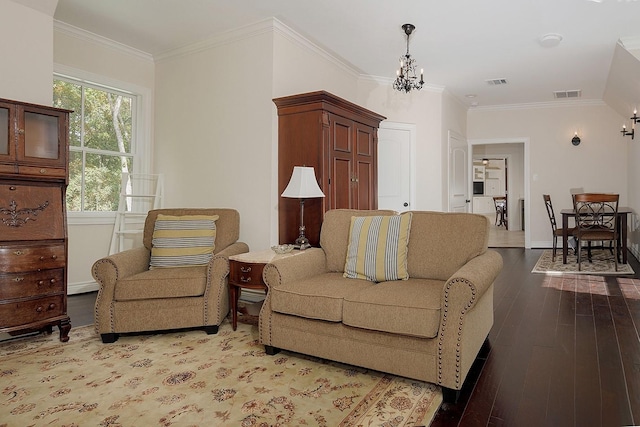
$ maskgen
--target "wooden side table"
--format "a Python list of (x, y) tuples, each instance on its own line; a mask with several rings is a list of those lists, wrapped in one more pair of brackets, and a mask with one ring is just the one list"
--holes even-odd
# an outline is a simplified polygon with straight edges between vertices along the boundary
[(295, 250), (289, 254), (279, 255), (270, 250), (251, 252), (235, 255), (229, 257), (230, 270), (228, 283), (229, 283), (230, 304), (232, 313), (232, 324), (234, 332), (237, 328), (237, 310), (239, 297), (242, 289), (267, 290), (267, 287), (262, 278), (262, 273), (265, 265), (275, 259), (283, 257), (292, 256), (300, 251)]

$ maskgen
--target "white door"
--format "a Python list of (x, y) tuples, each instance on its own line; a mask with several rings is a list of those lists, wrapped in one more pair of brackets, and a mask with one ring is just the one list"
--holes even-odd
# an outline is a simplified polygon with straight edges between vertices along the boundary
[(469, 170), (468, 159), (468, 144), (459, 134), (449, 131), (449, 175), (448, 179), (449, 189), (449, 212), (468, 212), (470, 204), (468, 170)]
[(412, 186), (411, 182), (412, 172), (411, 156), (412, 142), (415, 136), (415, 125), (412, 125), (383, 121), (378, 131), (378, 209), (389, 209), (399, 212), (410, 210), (412, 201)]

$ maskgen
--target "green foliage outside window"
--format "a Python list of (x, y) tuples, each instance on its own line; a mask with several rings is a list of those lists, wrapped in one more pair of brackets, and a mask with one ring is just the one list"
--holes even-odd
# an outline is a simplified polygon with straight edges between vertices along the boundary
[(133, 97), (119, 92), (87, 85), (69, 80), (54, 79), (53, 88), (54, 106), (74, 110), (70, 117), (69, 185), (67, 191), (67, 210), (79, 212), (88, 211), (116, 211), (118, 206), (122, 172), (133, 173), (132, 163), (133, 159), (132, 151)]

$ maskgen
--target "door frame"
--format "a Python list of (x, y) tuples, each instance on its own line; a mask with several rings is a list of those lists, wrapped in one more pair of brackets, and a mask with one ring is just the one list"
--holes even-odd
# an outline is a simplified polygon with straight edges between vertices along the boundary
[[(523, 181), (524, 183), (525, 219), (525, 249), (531, 249), (531, 238), (530, 215), (531, 200), (530, 193), (530, 137), (513, 137), (511, 138), (500, 138), (478, 139), (469, 139), (468, 142), (471, 149), (471, 155), (469, 155), (469, 170), (472, 170), (473, 145), (489, 145), (496, 144), (519, 143), (524, 144), (524, 169), (523, 173), (524, 177)], [(471, 180), (468, 185), (472, 185)]]

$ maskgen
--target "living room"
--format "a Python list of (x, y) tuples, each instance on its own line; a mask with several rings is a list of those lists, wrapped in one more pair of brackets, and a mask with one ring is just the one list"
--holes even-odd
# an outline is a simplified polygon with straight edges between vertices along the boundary
[[(5, 67), (0, 85), (0, 97), (51, 105), (51, 78), (56, 72), (127, 89), (142, 95), (144, 114), (139, 118), (150, 154), (148, 170), (165, 174), (166, 206), (208, 206), (233, 207), (241, 213), (241, 238), (252, 249), (265, 249), (277, 242), (277, 114), (272, 98), (323, 89), (381, 114), (391, 121), (416, 124), (415, 181), (421, 183), (416, 189), (412, 209), (443, 211), (447, 209), (447, 132), (454, 131), (473, 143), (522, 142), (525, 146), (526, 248), (551, 247), (551, 236), (541, 194), (550, 193), (558, 209), (571, 204), (568, 188), (581, 187), (596, 191), (619, 191), (622, 204), (640, 210), (639, 173), (636, 166), (640, 150), (630, 138), (620, 136), (620, 126), (634, 111), (626, 111), (614, 95), (623, 89), (626, 95), (640, 99), (639, 47), (629, 50), (611, 44), (611, 75), (624, 75), (624, 82), (609, 82), (602, 98), (553, 104), (549, 102), (470, 109), (443, 87), (428, 85), (419, 92), (401, 94), (373, 78), (361, 76), (359, 72), (275, 17), (156, 57), (55, 20), (56, 1), (44, 2), (34, 9), (29, 2), (3, 0), (0, 18), (0, 35), (11, 42), (0, 46), (1, 56), (12, 59), (10, 67)], [(114, 219), (69, 215), (69, 291), (76, 294), (97, 289), (90, 270), (92, 263), (107, 254)], [(635, 228), (637, 221), (635, 213), (629, 246), (636, 258), (639, 254), (640, 236)], [(572, 146), (571, 139), (578, 129), (584, 142), (578, 147)], [(394, 22), (389, 29), (389, 37), (396, 37), (399, 24)]]

